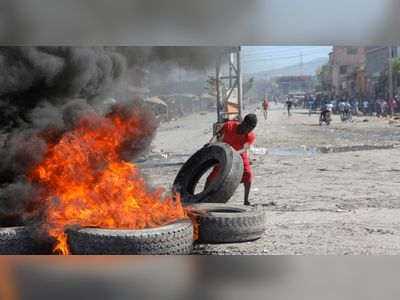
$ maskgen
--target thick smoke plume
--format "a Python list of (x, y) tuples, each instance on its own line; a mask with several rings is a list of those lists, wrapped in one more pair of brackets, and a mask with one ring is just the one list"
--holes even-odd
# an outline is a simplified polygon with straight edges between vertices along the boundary
[(118, 51), (126, 57), (129, 65), (139, 65), (151, 68), (166, 66), (167, 67), (176, 66), (184, 68), (184, 69), (197, 71), (206, 69), (211, 66), (215, 66), (216, 53), (220, 47), (197, 47), (193, 46), (169, 47), (165, 46), (163, 47), (118, 47)]
[(49, 144), (56, 143), (58, 138), (67, 130), (73, 127), (81, 113), (93, 110), (92, 104), (106, 96), (123, 76), (126, 65), (126, 59), (113, 48), (97, 47), (1, 47), (0, 53), (0, 223), (14, 222), (22, 217), (25, 210), (31, 205), (31, 201), (38, 190), (33, 188), (28, 182), (25, 175), (34, 167), (41, 162)]
[[(55, 145), (64, 134), (78, 125), (82, 115), (100, 112), (100, 106), (103, 113), (119, 114), (123, 116), (133, 110), (144, 109), (138, 100), (131, 97), (116, 100), (132, 103), (121, 105), (117, 104), (105, 110), (104, 104), (107, 97), (117, 95), (126, 83), (131, 68), (135, 66), (149, 68), (173, 68), (177, 66), (191, 70), (200, 70), (214, 64), (215, 48), (209, 47), (0, 47), (0, 225), (8, 225), (23, 222), (22, 217), (29, 209), (38, 210), (33, 201), (42, 192), (39, 187), (31, 185), (26, 175), (43, 160), (49, 146)], [(120, 157), (128, 161), (145, 151), (151, 142), (156, 127), (154, 120), (149, 114), (143, 113), (143, 138), (134, 142), (127, 142)]]
[(3, 130), (18, 127), (28, 122), (26, 113), (36, 108), (39, 103), (45, 101), (57, 106), (61, 105), (74, 98), (82, 98), (92, 101), (99, 97), (109, 93), (116, 81), (123, 76), (126, 59), (112, 48), (96, 47), (2, 47), (0, 51), (0, 100), (0, 125)]

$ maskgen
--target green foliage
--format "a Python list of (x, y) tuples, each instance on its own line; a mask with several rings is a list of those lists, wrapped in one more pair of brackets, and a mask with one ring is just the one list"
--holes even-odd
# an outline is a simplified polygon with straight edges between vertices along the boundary
[(208, 86), (206, 87), (206, 91), (207, 89), (209, 95), (213, 97), (216, 97), (217, 94), (216, 89), (216, 78), (212, 76), (208, 76), (207, 82)]
[(316, 87), (318, 91), (322, 91), (329, 92), (332, 90), (332, 84), (330, 70), (329, 64), (324, 64), (316, 70), (317, 82), (317, 87)]
[(248, 80), (248, 81), (243, 84), (243, 95), (245, 95), (252, 89), (254, 82), (254, 77), (253, 77)]
[[(384, 67), (380, 72), (380, 74), (378, 78), (378, 93), (382, 96), (383, 96), (388, 92), (389, 82), (388, 77), (389, 79), (389, 66), (387, 62)], [(394, 87), (400, 86), (400, 58), (397, 57), (392, 59), (393, 69), (393, 79)]]

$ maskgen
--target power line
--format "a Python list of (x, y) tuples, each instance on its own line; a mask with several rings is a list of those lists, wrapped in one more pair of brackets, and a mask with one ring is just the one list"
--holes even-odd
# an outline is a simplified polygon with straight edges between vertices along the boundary
[(320, 52), (318, 51), (323, 51), (327, 53), (328, 53), (331, 51), (327, 49), (320, 49), (322, 48), (316, 49), (314, 47), (314, 49), (307, 47), (306, 48), (302, 47), (304, 48), (294, 49), (290, 49), (282, 50), (274, 52), (268, 51), (260, 52), (260, 51), (253, 53), (244, 53), (243, 57), (247, 58), (250, 57), (257, 57), (270, 56), (274, 56), (275, 54), (279, 54), (280, 56), (283, 54), (291, 54), (303, 52), (307, 53), (311, 53), (315, 51)]
[(329, 53), (329, 50), (325, 49), (298, 49), (300, 50), (290, 51), (281, 51), (272, 53), (268, 52), (257, 53), (244, 55), (244, 57), (249, 57), (268, 56), (273, 56), (277, 54), (279, 55), (277, 56), (282, 56), (282, 54), (288, 55), (302, 52), (312, 53), (313, 52), (324, 52)]
[(330, 47), (331, 46), (316, 46), (318, 47), (310, 46), (305, 46), (297, 47), (287, 46), (291, 48), (289, 49), (278, 49), (274, 50), (268, 49), (263, 50), (261, 49), (254, 49), (254, 51), (244, 50), (243, 52), (244, 55), (248, 54), (252, 55), (257, 54), (269, 53), (267, 54), (286, 53), (290, 53), (303, 51), (312, 50), (318, 50), (318, 49)]
[[(299, 57), (299, 54), (295, 55), (285, 56), (271, 58), (267, 59), (268, 58), (263, 59), (259, 58), (253, 59), (243, 59), (243, 61), (248, 62), (266, 62), (285, 59), (291, 58), (295, 58)], [(305, 56), (312, 56), (322, 54), (328, 54), (324, 51), (322, 52), (317, 52), (313, 53), (303, 54), (303, 58)]]

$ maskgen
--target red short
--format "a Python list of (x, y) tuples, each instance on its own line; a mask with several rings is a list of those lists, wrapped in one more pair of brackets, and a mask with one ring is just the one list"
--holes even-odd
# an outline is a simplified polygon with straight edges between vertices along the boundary
[[(242, 178), (241, 183), (251, 183), (252, 181), (252, 174), (249, 161), (247, 155), (246, 157), (242, 157), (243, 159), (244, 169)], [(216, 179), (218, 175), (220, 169), (219, 165), (215, 165), (212, 171), (207, 178), (207, 181), (212, 182), (214, 182)]]

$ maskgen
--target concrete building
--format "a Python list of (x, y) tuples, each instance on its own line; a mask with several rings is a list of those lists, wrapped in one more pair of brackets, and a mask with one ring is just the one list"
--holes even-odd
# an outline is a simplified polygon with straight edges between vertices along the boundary
[(366, 67), (364, 66), (358, 66), (353, 68), (353, 71), (342, 79), (342, 87), (341, 94), (350, 98), (356, 98), (363, 99), (367, 96), (368, 92), (367, 76)]
[[(373, 98), (384, 95), (379, 95), (384, 91), (379, 91), (377, 87), (377, 81), (381, 71), (385, 66), (388, 61), (389, 55), (389, 46), (369, 46), (365, 47), (366, 59), (367, 75), (368, 81), (368, 95)], [(392, 57), (399, 57), (400, 51), (400, 47), (394, 46), (390, 46), (392, 49)]]
[(329, 63), (332, 75), (332, 79), (333, 93), (338, 96), (353, 96), (348, 94), (353, 91), (360, 89), (355, 86), (356, 83), (357, 82), (353, 82), (354, 86), (348, 86), (349, 79), (356, 70), (365, 65), (366, 59), (364, 47), (358, 46), (334, 46), (333, 50), (330, 54)]

